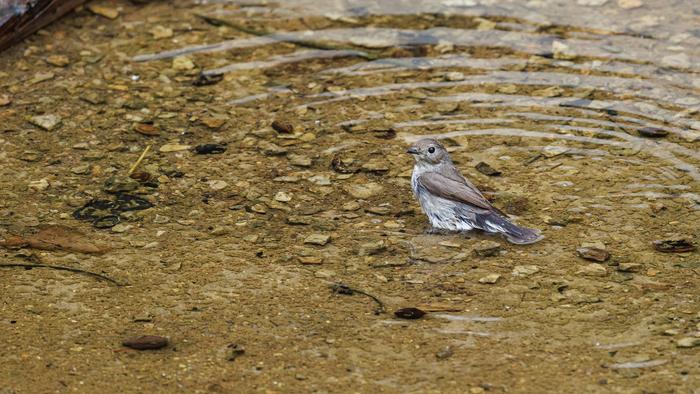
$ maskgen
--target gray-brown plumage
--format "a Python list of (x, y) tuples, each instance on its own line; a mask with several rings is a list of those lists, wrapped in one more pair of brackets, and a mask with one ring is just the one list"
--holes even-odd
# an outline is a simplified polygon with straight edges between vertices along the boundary
[(422, 139), (411, 146), (406, 152), (414, 156), (416, 162), (412, 173), (412, 189), (433, 228), (454, 231), (466, 231), (474, 229), (479, 229), (493, 233), (500, 233), (510, 242), (516, 244), (529, 244), (534, 243), (544, 238), (538, 230), (521, 227), (512, 223), (504, 213), (492, 205), (471, 182), (461, 175), (452, 162), (447, 151), (436, 139)]

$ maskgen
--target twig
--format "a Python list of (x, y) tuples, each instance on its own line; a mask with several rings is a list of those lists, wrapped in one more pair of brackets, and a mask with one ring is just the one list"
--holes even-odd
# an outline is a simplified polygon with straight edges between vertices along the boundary
[(334, 293), (342, 294), (347, 295), (352, 295), (358, 293), (369, 297), (377, 303), (378, 307), (374, 311), (375, 315), (378, 315), (387, 311), (382, 301), (375, 296), (361, 290), (353, 288), (347, 285), (340, 283), (335, 283), (329, 286)]
[(36, 264), (14, 263), (0, 263), (0, 268), (4, 267), (7, 268), (19, 267), (26, 268), (47, 268), (72, 272), (86, 275), (91, 276), (100, 280), (107, 281), (117, 286), (124, 286), (125, 284), (120, 283), (113, 279), (101, 274), (80, 269), (76, 268), (61, 266), (45, 264)]
[[(304, 47), (325, 50), (356, 50), (353, 48), (333, 45), (315, 41), (304, 40), (283, 35), (285, 34), (272, 33), (262, 30), (258, 30), (252, 29), (232, 21), (200, 14), (194, 14), (206, 22), (215, 26), (219, 26), (224, 25), (245, 33), (256, 36), (270, 36)], [(380, 57), (374, 53), (360, 52), (357, 56), (370, 60), (374, 60)]]
[(134, 172), (146, 155), (151, 148), (151, 145), (148, 145), (134, 164), (132, 165), (127, 174), (129, 176)]

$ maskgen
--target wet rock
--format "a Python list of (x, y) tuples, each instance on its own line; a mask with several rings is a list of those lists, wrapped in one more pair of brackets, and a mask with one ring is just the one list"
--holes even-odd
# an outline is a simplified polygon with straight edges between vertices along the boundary
[(224, 188), (228, 187), (228, 183), (222, 180), (212, 180), (207, 182), (207, 183), (212, 190), (217, 190), (215, 191), (226, 189)]
[(281, 192), (277, 192), (274, 197), (274, 200), (281, 202), (288, 202), (292, 200), (292, 196), (286, 192), (280, 191)]
[(287, 156), (290, 162), (290, 164), (295, 166), (302, 167), (311, 167), (312, 163), (312, 159), (307, 156), (295, 154), (288, 154)]
[(195, 154), (220, 154), (225, 152), (227, 148), (223, 145), (219, 144), (203, 144), (202, 145), (198, 145), (194, 148)]
[(357, 254), (360, 256), (369, 256), (379, 254), (387, 250), (386, 242), (383, 240), (378, 240), (380, 241), (369, 242), (361, 244)]
[(154, 39), (160, 39), (169, 38), (173, 36), (173, 30), (170, 28), (165, 27), (161, 25), (157, 25), (148, 31), (152, 34), (152, 35)]
[(172, 64), (172, 68), (177, 71), (188, 71), (192, 70), (196, 67), (193, 61), (189, 57), (185, 56), (179, 56), (174, 58)]
[(577, 253), (580, 257), (585, 259), (599, 262), (603, 262), (607, 261), (610, 257), (610, 253), (603, 249), (592, 247), (582, 247), (577, 249)]
[(119, 15), (119, 11), (115, 8), (102, 4), (93, 2), (89, 2), (87, 6), (88, 10), (97, 15), (110, 19), (116, 19)]
[(359, 209), (360, 208), (360, 204), (356, 201), (351, 201), (342, 205), (341, 208), (345, 211), (355, 211)]
[(49, 188), (50, 184), (47, 179), (44, 178), (37, 181), (33, 181), (29, 182), (28, 187), (31, 190), (39, 191), (43, 191)]
[(495, 284), (501, 277), (501, 275), (493, 273), (485, 276), (479, 279), (478, 282), (484, 284)]
[(285, 155), (288, 151), (288, 149), (277, 145), (268, 141), (260, 141), (258, 146), (264, 155), (271, 156), (278, 156)]
[(473, 253), (478, 256), (483, 257), (491, 257), (499, 254), (502, 250), (500, 243), (493, 241), (488, 240), (484, 240), (475, 244), (473, 248)]
[(677, 347), (682, 348), (692, 348), (698, 346), (700, 346), (700, 337), (687, 337), (679, 339), (676, 343)]
[(283, 134), (292, 134), (294, 131), (294, 127), (292, 123), (288, 121), (284, 120), (276, 120), (272, 122), (271, 127), (277, 132)]
[(617, 267), (617, 271), (624, 272), (639, 272), (642, 267), (642, 265), (638, 263), (632, 263), (626, 262), (628, 263), (620, 263)]
[(518, 277), (527, 277), (536, 273), (540, 271), (539, 267), (535, 265), (518, 265), (514, 267), (512, 271), (512, 275)]
[(576, 58), (576, 55), (572, 51), (570, 47), (565, 43), (561, 41), (552, 41), (552, 52), (555, 59), (568, 60)]
[(304, 239), (304, 243), (307, 244), (311, 244), (315, 245), (322, 246), (326, 245), (330, 240), (330, 235), (324, 234), (320, 234), (316, 233), (318, 234), (312, 234), (308, 236)]
[(396, 317), (404, 319), (419, 319), (425, 315), (426, 313), (420, 309), (411, 307), (409, 308), (402, 308), (395, 311), (394, 314)]
[(59, 116), (51, 114), (46, 114), (44, 115), (32, 116), (29, 120), (30, 123), (47, 131), (51, 131), (57, 128), (61, 124), (62, 120)]
[(169, 342), (168, 338), (163, 337), (159, 336), (149, 335), (131, 338), (130, 338), (122, 342), (122, 345), (133, 349), (140, 350), (153, 350), (162, 348), (167, 346)]
[(685, 239), (671, 239), (667, 240), (657, 240), (653, 242), (654, 249), (660, 252), (667, 253), (678, 253), (691, 252), (696, 250), (696, 246), (692, 242)]
[(353, 197), (359, 199), (366, 199), (370, 198), (379, 194), (384, 190), (383, 186), (377, 183), (371, 182), (363, 184), (355, 184), (347, 185), (343, 188)]
[(140, 134), (148, 136), (156, 136), (160, 135), (160, 130), (155, 126), (151, 124), (143, 123), (138, 123), (134, 124), (134, 131), (135, 131)]
[(67, 66), (70, 62), (69, 58), (67, 56), (63, 55), (52, 55), (48, 57), (47, 56), (46, 61), (47, 63), (53, 66), (59, 67), (63, 67)]
[(655, 127), (644, 127), (637, 130), (640, 135), (641, 136), (651, 138), (661, 138), (666, 136), (669, 134), (667, 130), (662, 129)]
[(178, 144), (173, 143), (171, 144), (166, 144), (162, 145), (159, 149), (159, 151), (163, 153), (176, 152), (188, 150), (192, 147), (190, 145)]
[(490, 176), (500, 176), (501, 172), (495, 169), (488, 164), (484, 162), (480, 162), (475, 166), (476, 170), (485, 175)]
[(438, 351), (437, 353), (436, 351), (436, 357), (438, 360), (442, 360), (446, 359), (450, 357), (454, 354), (452, 349), (450, 346), (446, 346)]
[(607, 275), (607, 270), (605, 266), (598, 264), (592, 263), (584, 266), (579, 269), (576, 273), (580, 275), (601, 277)]
[(112, 176), (105, 181), (103, 185), (102, 190), (107, 193), (114, 194), (127, 193), (135, 190), (139, 187), (139, 183), (135, 180), (130, 178), (121, 178), (123, 177)]

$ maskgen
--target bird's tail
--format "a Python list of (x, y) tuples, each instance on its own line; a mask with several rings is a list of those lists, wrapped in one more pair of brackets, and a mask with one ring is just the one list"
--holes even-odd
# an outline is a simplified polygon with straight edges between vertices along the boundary
[(481, 226), (482, 229), (491, 232), (501, 233), (510, 243), (521, 245), (531, 244), (544, 239), (544, 237), (539, 230), (522, 227), (511, 222), (507, 219), (495, 213), (490, 213), (477, 216), (477, 224)]

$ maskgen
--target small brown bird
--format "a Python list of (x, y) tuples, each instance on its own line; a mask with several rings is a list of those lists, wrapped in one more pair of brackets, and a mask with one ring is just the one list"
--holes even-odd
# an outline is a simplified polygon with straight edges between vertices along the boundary
[(434, 139), (421, 139), (411, 146), (406, 152), (414, 156), (416, 162), (413, 170), (411, 183), (413, 191), (420, 203), (422, 209), (429, 219), (433, 229), (455, 231), (466, 231), (477, 229), (492, 233), (500, 233), (511, 243), (523, 245), (537, 242), (544, 238), (538, 230), (530, 229), (513, 224), (504, 213), (492, 205), (472, 183), (460, 174), (459, 170), (455, 167), (444, 146)]

